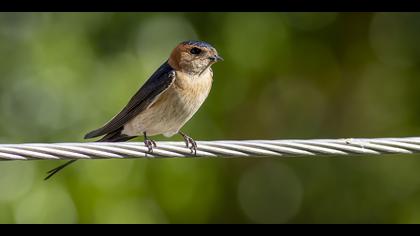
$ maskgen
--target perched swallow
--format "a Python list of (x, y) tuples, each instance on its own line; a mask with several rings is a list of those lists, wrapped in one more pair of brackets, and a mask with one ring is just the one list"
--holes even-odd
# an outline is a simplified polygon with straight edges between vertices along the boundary
[[(180, 130), (189, 119), (193, 116), (203, 103), (209, 94), (212, 84), (213, 73), (211, 67), (215, 63), (223, 60), (218, 54), (215, 48), (206, 42), (198, 41), (186, 41), (179, 44), (172, 52), (168, 60), (162, 64), (136, 93), (122, 110), (101, 128), (92, 131), (85, 135), (85, 139), (103, 136), (98, 142), (122, 142), (143, 135), (145, 145), (150, 153), (157, 144), (148, 137), (161, 134), (169, 138), (178, 132), (184, 139), (187, 147), (196, 155), (197, 144), (193, 139)], [(49, 174), (45, 179), (49, 178), (76, 160), (72, 160), (48, 172)]]

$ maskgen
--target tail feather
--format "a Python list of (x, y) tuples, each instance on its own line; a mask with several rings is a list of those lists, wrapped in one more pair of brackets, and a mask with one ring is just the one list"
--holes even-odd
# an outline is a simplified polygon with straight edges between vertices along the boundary
[(84, 136), (84, 139), (87, 139), (94, 138), (102, 135), (100, 133), (102, 129), (101, 127), (100, 129), (94, 130), (88, 133)]
[(107, 134), (103, 137), (97, 141), (95, 142), (122, 142), (127, 141), (136, 137), (138, 136), (130, 136), (122, 134), (121, 133), (121, 132), (123, 128), (121, 128), (113, 132)]
[(57, 173), (64, 168), (69, 165), (76, 161), (77, 160), (71, 160), (67, 162), (66, 163), (55, 168), (47, 172), (48, 175), (43, 179), (46, 180), (47, 180)]
[[(129, 136), (122, 134), (121, 135), (122, 128), (119, 129), (106, 135), (100, 139), (95, 142), (122, 142), (127, 141), (136, 137), (138, 136)], [(48, 176), (43, 179), (46, 180), (47, 180), (60, 171), (69, 165), (73, 163), (78, 160), (71, 160), (47, 172)], [(89, 136), (88, 135), (96, 131), (92, 131), (85, 136), (85, 138)]]

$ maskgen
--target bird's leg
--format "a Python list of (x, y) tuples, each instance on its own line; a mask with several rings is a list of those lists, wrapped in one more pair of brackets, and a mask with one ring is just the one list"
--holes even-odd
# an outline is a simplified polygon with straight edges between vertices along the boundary
[(144, 143), (147, 148), (148, 148), (148, 152), (151, 153), (153, 153), (153, 146), (156, 147), (158, 146), (156, 145), (155, 141), (152, 140), (147, 137), (146, 132), (143, 132), (144, 136)]
[[(197, 145), (195, 141), (190, 137), (184, 133), (180, 131), (179, 130), (179, 134), (183, 137), (186, 144), (186, 147), (189, 148), (190, 148), (192, 154), (193, 152), (196, 157), (197, 148)], [(191, 143), (191, 147), (190, 145)]]

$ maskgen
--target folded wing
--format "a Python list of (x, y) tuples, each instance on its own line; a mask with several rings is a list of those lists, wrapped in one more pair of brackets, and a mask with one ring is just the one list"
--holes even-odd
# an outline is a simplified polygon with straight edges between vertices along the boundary
[(174, 82), (175, 78), (175, 72), (171, 66), (166, 62), (158, 68), (158, 69), (145, 83), (136, 93), (131, 99), (128, 104), (124, 107), (122, 111), (118, 114), (110, 121), (102, 127), (98, 129), (92, 131), (85, 135), (85, 139), (92, 138), (104, 135), (115, 131), (123, 127), (125, 123), (126, 123), (150, 106), (162, 92), (169, 88), (170, 85)]

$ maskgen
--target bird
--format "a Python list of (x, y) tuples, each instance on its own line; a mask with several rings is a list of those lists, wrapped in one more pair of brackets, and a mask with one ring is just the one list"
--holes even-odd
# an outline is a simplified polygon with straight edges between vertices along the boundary
[[(212, 86), (213, 78), (213, 72), (211, 66), (216, 63), (223, 60), (214, 47), (207, 42), (194, 40), (188, 40), (180, 43), (173, 49), (169, 57), (148, 79), (133, 96), (122, 110), (103, 126), (86, 134), (84, 138), (87, 139), (101, 137), (97, 142), (123, 142), (140, 136), (144, 136), (144, 143), (147, 148), (149, 153), (153, 153), (153, 148), (157, 146), (155, 141), (149, 137), (162, 134), (166, 137), (170, 137), (176, 134), (180, 134), (183, 138), (187, 147), (196, 156), (197, 144), (191, 137), (180, 130), (188, 122), (201, 106), (208, 96)], [(70, 161), (47, 172), (48, 176), (44, 179), (46, 180), (50, 178), (68, 165), (75, 162), (77, 160), (70, 160)]]

